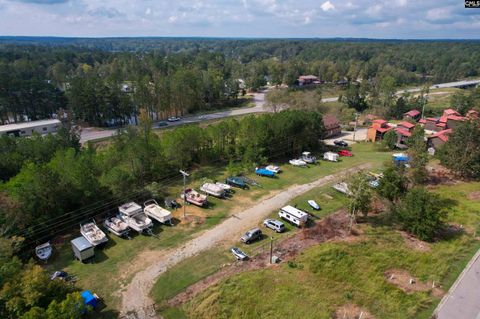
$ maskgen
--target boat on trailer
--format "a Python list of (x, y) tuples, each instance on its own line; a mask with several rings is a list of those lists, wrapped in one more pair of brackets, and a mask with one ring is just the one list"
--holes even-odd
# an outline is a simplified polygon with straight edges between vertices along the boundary
[(94, 246), (97, 246), (107, 242), (108, 240), (107, 236), (106, 235), (96, 224), (94, 220), (90, 222), (80, 224), (80, 232), (85, 239), (91, 244)]
[(193, 189), (190, 188), (185, 190), (185, 193), (182, 193), (181, 196), (182, 199), (185, 199), (185, 201), (198, 206), (202, 207), (206, 205), (207, 203), (207, 196), (199, 193)]
[(50, 243), (51, 242), (49, 242), (36, 246), (35, 251), (36, 256), (41, 260), (46, 262), (51, 256), (53, 252), (53, 248)]
[(265, 169), (274, 173), (277, 174), (281, 171), (281, 168), (278, 166), (273, 165), (269, 165), (265, 167)]
[(206, 193), (216, 197), (223, 198), (225, 195), (225, 189), (222, 187), (218, 185), (211, 183), (204, 183), (200, 188), (200, 190)]
[(140, 233), (144, 233), (145, 232), (151, 234), (151, 228), (153, 227), (153, 223), (151, 219), (144, 213), (141, 206), (134, 202), (129, 202), (119, 207), (119, 217), (132, 229)]
[(144, 213), (149, 217), (161, 223), (166, 224), (172, 224), (172, 213), (166, 209), (162, 208), (154, 199), (151, 199), (145, 202), (144, 203)]
[(316, 201), (312, 200), (308, 200), (307, 202), (312, 208), (316, 210), (320, 210), (320, 207)]
[(103, 224), (106, 229), (110, 232), (120, 237), (125, 236), (123, 237), (128, 237), (129, 231), (130, 229), (127, 223), (117, 216), (113, 216), (106, 219), (105, 220)]
[(227, 191), (227, 192), (232, 190), (232, 189), (231, 185), (226, 184), (226, 183), (217, 182), (214, 184), (222, 188), (226, 191)]
[(306, 167), (307, 165), (308, 164), (304, 161), (300, 159), (293, 159), (289, 161), (290, 164), (294, 166), (302, 167)]

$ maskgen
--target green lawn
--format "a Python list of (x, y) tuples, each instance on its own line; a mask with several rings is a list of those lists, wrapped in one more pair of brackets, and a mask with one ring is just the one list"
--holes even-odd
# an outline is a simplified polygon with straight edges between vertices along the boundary
[[(353, 303), (365, 308), (377, 318), (429, 318), (440, 298), (432, 296), (429, 292), (417, 292), (408, 294), (385, 281), (383, 272), (392, 268), (404, 269), (423, 281), (429, 280), (441, 284), (446, 291), (451, 286), (465, 265), (480, 246), (472, 232), (479, 229), (480, 219), (478, 212), (480, 208), (480, 201), (468, 200), (468, 193), (480, 189), (480, 183), (466, 183), (453, 186), (441, 186), (434, 191), (454, 201), (454, 206), (450, 209), (449, 222), (463, 225), (471, 232), (432, 244), (430, 252), (420, 252), (407, 247), (399, 233), (386, 226), (374, 224), (365, 228), (365, 239), (354, 243), (325, 243), (306, 250), (295, 260), (296, 268), (283, 264), (276, 268), (245, 273), (234, 276), (211, 288), (189, 302), (180, 309), (167, 309), (162, 314), (167, 318), (250, 318), (256, 317), (269, 318), (331, 318), (331, 314), (339, 307), (348, 303)], [(304, 202), (305, 197), (298, 201)]]
[[(355, 156), (351, 158), (344, 158), (340, 163), (321, 162), (320, 164), (303, 169), (286, 165), (282, 166), (283, 172), (275, 179), (256, 177), (252, 176), (261, 183), (261, 187), (253, 187), (248, 190), (237, 190), (232, 198), (225, 200), (217, 199), (210, 197), (211, 204), (209, 208), (201, 210), (205, 217), (204, 223), (195, 226), (180, 223), (174, 227), (157, 226), (154, 231), (159, 237), (136, 236), (131, 240), (126, 240), (111, 236), (106, 247), (96, 251), (96, 259), (94, 264), (82, 264), (73, 260), (69, 241), (59, 248), (55, 257), (47, 267), (51, 270), (63, 269), (78, 277), (78, 286), (84, 289), (89, 289), (95, 292), (105, 300), (106, 306), (104, 318), (111, 316), (111, 312), (119, 306), (120, 298), (120, 288), (133, 278), (134, 273), (125, 273), (125, 270), (138, 253), (145, 250), (154, 250), (170, 248), (177, 246), (189, 239), (194, 234), (218, 224), (234, 210), (238, 210), (249, 206), (254, 201), (271, 192), (279, 191), (292, 184), (302, 184), (315, 180), (320, 177), (339, 172), (349, 167), (363, 163), (369, 162), (378, 168), (391, 154), (386, 152), (378, 152), (372, 144), (357, 144), (352, 147)], [(194, 178), (191, 185), (197, 188), (202, 182), (203, 178), (221, 180), (228, 175), (217, 167), (200, 169), (193, 174)], [(179, 194), (182, 188), (181, 181), (164, 189), (166, 193), (172, 195)], [(187, 212), (196, 210), (188, 206)], [(79, 232), (75, 236), (80, 236)], [(212, 270), (207, 268), (207, 272)]]

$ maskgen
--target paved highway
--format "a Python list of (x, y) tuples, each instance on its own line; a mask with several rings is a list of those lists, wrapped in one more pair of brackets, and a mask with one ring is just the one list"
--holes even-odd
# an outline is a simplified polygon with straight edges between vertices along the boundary
[[(233, 110), (212, 113), (199, 116), (187, 116), (176, 122), (169, 123), (169, 125), (165, 127), (161, 127), (156, 124), (152, 127), (158, 129), (161, 128), (166, 128), (179, 125), (191, 123), (195, 123), (208, 120), (225, 118), (228, 117), (254, 113), (269, 112), (269, 110), (264, 107), (265, 101), (265, 92), (254, 93), (254, 99), (255, 106), (249, 108), (231, 109)], [(82, 130), (80, 142), (84, 143), (88, 141), (101, 139), (111, 137), (117, 133), (117, 129), (107, 129), (85, 128)], [(461, 81), (438, 84), (431, 86), (430, 89), (459, 87), (469, 85), (476, 85), (480, 84), (480, 80), (472, 80), (468, 81)], [(410, 89), (397, 91), (397, 94), (401, 94), (407, 92), (419, 92), (422, 88), (414, 88)], [(334, 102), (338, 100), (338, 97), (323, 98), (321, 102)]]

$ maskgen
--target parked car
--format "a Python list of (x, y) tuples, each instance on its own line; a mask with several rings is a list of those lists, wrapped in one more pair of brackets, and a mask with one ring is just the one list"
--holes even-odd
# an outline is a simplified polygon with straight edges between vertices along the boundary
[(162, 121), (158, 122), (158, 124), (159, 127), (166, 126), (169, 124), (165, 121)]
[(348, 143), (347, 143), (343, 140), (336, 140), (333, 142), (336, 146), (347, 147), (348, 147)]
[(251, 243), (251, 242), (261, 238), (262, 237), (262, 233), (260, 229), (259, 228), (255, 228), (246, 232), (240, 239), (242, 242), (247, 244)]
[(348, 157), (352, 157), (353, 155), (350, 151), (346, 150), (340, 150), (339, 152), (338, 150), (338, 155)]
[(177, 203), (175, 199), (170, 198), (166, 198), (164, 202), (166, 207), (173, 209), (179, 208), (180, 205)]
[(273, 219), (265, 219), (263, 223), (264, 226), (273, 230), (279, 233), (283, 232), (285, 229), (285, 228), (284, 224), (280, 221)]
[(232, 254), (234, 255), (237, 260), (246, 260), (248, 259), (248, 255), (246, 255), (243, 251), (236, 247), (232, 247), (231, 250)]
[(264, 168), (258, 168), (258, 166), (255, 170), (255, 173), (260, 176), (269, 177), (275, 177), (275, 173), (271, 171)]
[(180, 118), (178, 117), (173, 116), (171, 117), (170, 117), (166, 120), (169, 122), (173, 122), (180, 121)]

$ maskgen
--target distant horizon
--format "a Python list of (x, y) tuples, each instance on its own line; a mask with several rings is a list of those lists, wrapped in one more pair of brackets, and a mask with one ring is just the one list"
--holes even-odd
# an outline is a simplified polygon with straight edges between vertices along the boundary
[(457, 0), (319, 0), (179, 0), (175, 1), (157, 0), (131, 1), (121, 0), (0, 0), (0, 34), (7, 36), (79, 38), (173, 37), (182, 37), (278, 39), (341, 38), (410, 40), (480, 40), (480, 9), (466, 9), (463, 1)]

